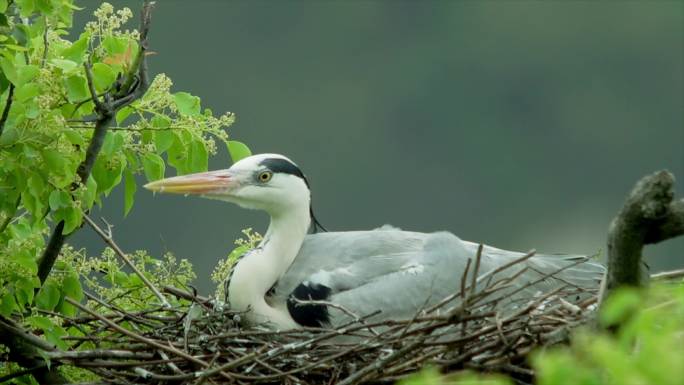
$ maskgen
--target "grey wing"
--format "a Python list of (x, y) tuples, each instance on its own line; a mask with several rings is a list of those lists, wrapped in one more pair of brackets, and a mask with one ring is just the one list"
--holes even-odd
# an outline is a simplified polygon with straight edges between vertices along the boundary
[[(464, 246), (461, 240), (453, 234), (442, 232), (428, 235), (421, 250), (411, 252), (406, 255), (402, 265), (398, 268), (388, 269), (381, 275), (377, 275), (365, 281), (362, 285), (332, 294), (330, 302), (340, 305), (351, 311), (358, 317), (380, 311), (379, 317), (385, 319), (405, 319), (413, 317), (417, 312), (437, 303), (449, 295), (458, 291), (460, 287), (461, 275), (465, 268), (468, 258), (474, 257)], [(338, 309), (330, 309), (332, 324), (344, 322), (349, 319), (349, 315)]]
[[(335, 325), (348, 320), (350, 316), (340, 307), (360, 317), (381, 310), (381, 318), (410, 318), (423, 307), (428, 307), (459, 291), (463, 274), (469, 259), (474, 260), (479, 245), (461, 240), (453, 234), (444, 232), (430, 234), (409, 232), (385, 228), (374, 231), (325, 233), (308, 236), (294, 263), (278, 283), (274, 297), (282, 303), (298, 288), (325, 286), (325, 300), (340, 306), (328, 309), (330, 322)], [(480, 286), (519, 274), (515, 281), (499, 293), (501, 307), (514, 306), (520, 301), (562, 285), (574, 286), (588, 292), (597, 288), (603, 273), (602, 265), (588, 262), (586, 257), (574, 256), (538, 255), (497, 274), (490, 273), (504, 265), (521, 257), (525, 254), (484, 246), (478, 276), (489, 278), (478, 281)], [(554, 272), (556, 279), (545, 276)]]
[[(412, 316), (421, 306), (438, 301), (458, 288), (460, 284), (460, 274), (465, 267), (469, 255), (461, 240), (449, 233), (424, 234), (388, 229), (384, 231), (333, 233), (317, 234), (308, 238), (292, 266), (277, 284), (275, 296), (282, 301), (302, 284), (311, 287), (322, 285), (330, 289), (327, 300), (359, 316), (381, 310), (383, 318), (406, 318)], [(336, 308), (329, 309), (331, 324), (337, 324), (349, 315)]]
[[(478, 274), (478, 284), (480, 288), (498, 281), (505, 283), (504, 288), (487, 299), (496, 310), (509, 311), (517, 308), (542, 294), (558, 288), (564, 289), (557, 295), (574, 301), (588, 298), (597, 294), (605, 272), (605, 266), (592, 261), (592, 256), (557, 254), (537, 254), (500, 272), (500, 267), (523, 257), (525, 253), (504, 250), (485, 245), (483, 249), (481, 267)], [(479, 245), (475, 243), (464, 241), (464, 245), (471, 253), (475, 254)], [(516, 278), (511, 281), (512, 276)]]

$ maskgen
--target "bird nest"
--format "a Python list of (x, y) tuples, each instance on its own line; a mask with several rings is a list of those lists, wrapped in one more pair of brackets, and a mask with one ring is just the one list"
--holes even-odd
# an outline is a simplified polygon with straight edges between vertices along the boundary
[[(72, 300), (68, 300), (82, 311), (80, 318), (64, 318), (64, 325), (92, 331), (81, 337), (70, 337), (78, 348), (69, 351), (49, 354), (52, 361), (88, 369), (100, 376), (105, 383), (128, 384), (231, 383), (354, 384), (365, 382), (393, 382), (429, 364), (450, 371), (465, 369), (506, 373), (527, 383), (535, 375), (526, 364), (526, 355), (535, 348), (566, 341), (569, 330), (588, 319), (595, 308), (596, 294), (568, 284), (545, 293), (539, 293), (518, 299), (514, 311), (498, 312), (500, 301), (541, 281), (551, 279), (563, 269), (540, 277), (538, 281), (519, 283), (523, 269), (504, 278), (478, 284), (464, 272), (458, 292), (404, 320), (384, 320), (378, 313), (356, 316), (351, 314), (349, 323), (333, 328), (307, 328), (285, 331), (276, 331), (258, 327), (244, 328), (238, 326), (241, 314), (230, 310), (218, 310), (211, 300), (177, 288), (163, 287), (164, 294), (180, 299), (174, 307), (151, 306), (148, 310), (129, 313), (107, 303), (98, 304), (110, 309), (102, 314)], [(529, 255), (496, 270), (500, 273), (522, 263)]]

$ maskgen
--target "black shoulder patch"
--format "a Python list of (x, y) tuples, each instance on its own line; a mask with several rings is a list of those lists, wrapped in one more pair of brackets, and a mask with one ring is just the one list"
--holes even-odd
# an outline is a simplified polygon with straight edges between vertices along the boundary
[(329, 287), (319, 284), (305, 282), (298, 285), (293, 291), (287, 301), (287, 307), (290, 314), (295, 321), (302, 326), (315, 327), (329, 326), (330, 318), (327, 306), (319, 304), (310, 304), (300, 303), (295, 300), (306, 301), (324, 301), (329, 298), (331, 291)]
[(283, 173), (297, 176), (303, 179), (307, 186), (310, 187), (306, 178), (300, 168), (293, 163), (285, 159), (279, 158), (268, 158), (261, 161), (261, 162), (258, 164), (267, 168), (274, 173)]

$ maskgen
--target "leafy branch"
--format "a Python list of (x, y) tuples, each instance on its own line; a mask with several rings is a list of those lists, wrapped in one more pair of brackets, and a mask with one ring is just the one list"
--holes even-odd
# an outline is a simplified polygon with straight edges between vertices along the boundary
[[(77, 172), (81, 184), (85, 185), (90, 175), (96, 159), (102, 148), (108, 128), (111, 124), (117, 111), (143, 96), (149, 86), (148, 79), (146, 57), (148, 46), (147, 39), (151, 21), (151, 12), (155, 2), (145, 2), (141, 14), (139, 49), (134, 64), (124, 76), (124, 87), (114, 93), (105, 93), (101, 101), (95, 89), (90, 59), (84, 64), (87, 82), (97, 116), (93, 135), (86, 151), (85, 159), (78, 165)], [(64, 232), (65, 221), (61, 220), (54, 228), (44, 252), (38, 263), (38, 277), (41, 283), (45, 282), (62, 248), (66, 239)]]

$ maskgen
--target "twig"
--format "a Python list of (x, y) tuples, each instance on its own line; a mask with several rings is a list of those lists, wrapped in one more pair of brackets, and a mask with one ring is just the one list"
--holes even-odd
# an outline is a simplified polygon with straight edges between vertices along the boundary
[(9, 380), (29, 374), (33, 374), (35, 372), (39, 370), (43, 370), (47, 366), (45, 363), (38, 365), (31, 368), (24, 369), (14, 372), (8, 374), (0, 377), (0, 384), (9, 383)]
[(156, 287), (135, 265), (120, 248), (113, 239), (110, 228), (107, 233), (91, 220), (88, 215), (84, 213), (83, 218), (86, 222), (115, 252), (140, 278), (143, 282), (157, 297), (161, 302), (164, 307), (171, 308), (170, 304), (163, 295)]
[[(106, 318), (101, 316), (78, 302), (67, 296), (65, 300), (74, 306), (87, 313), (97, 318), (111, 328), (122, 334), (151, 346), (168, 352), (205, 367), (210, 365), (206, 362), (192, 356), (171, 346), (160, 343), (130, 331), (118, 325)], [(230, 375), (223, 373), (227, 378), (231, 379)]]
[(471, 279), (470, 290), (468, 294), (465, 299), (466, 302), (474, 295), (479, 272), (483, 248), (484, 247), (482, 243), (480, 243), (477, 250), (474, 269)]
[(41, 60), (41, 68), (44, 68), (46, 64), (48, 53), (49, 48), (48, 33), (50, 28), (49, 27), (48, 17), (46, 16), (45, 15), (43, 19), (45, 24), (45, 28), (43, 34), (43, 54)]
[(13, 321), (4, 317), (5, 316), (0, 316), (0, 330), (2, 330), (4, 334), (11, 334), (19, 337), (29, 344), (41, 350), (46, 351), (50, 351), (57, 350), (55, 346), (49, 343), (44, 340), (39, 338), (32, 334), (25, 331), (18, 325)]
[(653, 273), (650, 277), (651, 280), (658, 280), (675, 279), (679, 278), (684, 277), (684, 269), (678, 269), (680, 270), (675, 270), (662, 272), (654, 274)]
[(341, 381), (338, 385), (352, 385), (357, 384), (362, 381), (364, 377), (373, 372), (379, 371), (381, 370), (390, 363), (408, 354), (423, 344), (423, 340), (419, 340), (413, 342), (394, 352), (383, 359), (378, 360), (370, 364)]
[(0, 115), (0, 136), (2, 135), (6, 121), (7, 121), (9, 113), (13, 100), (13, 96), (15, 87), (14, 84), (10, 83), (9, 87), (8, 94), (3, 111), (2, 110), (2, 115)]

